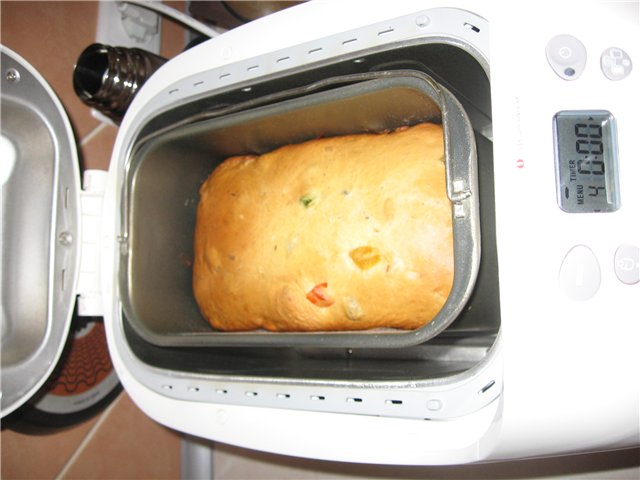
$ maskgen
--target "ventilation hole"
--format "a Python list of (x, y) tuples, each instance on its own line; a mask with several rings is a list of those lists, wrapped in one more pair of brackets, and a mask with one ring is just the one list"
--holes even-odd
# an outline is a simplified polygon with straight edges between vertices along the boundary
[(471, 30), (476, 33), (479, 33), (480, 31), (480, 29), (474, 25), (469, 23), (466, 23), (465, 21), (464, 26), (466, 28)]
[(393, 399), (389, 399), (385, 401), (386, 404), (393, 405), (399, 405), (403, 404), (403, 401), (401, 400)]
[(346, 40), (342, 42), (342, 45), (347, 45), (353, 43), (357, 41), (357, 38), (353, 38)]
[(169, 95), (171, 95), (178, 92), (179, 90), (180, 89), (177, 88), (169, 90)]
[(219, 76), (219, 79), (223, 79), (228, 77), (232, 75), (229, 73), (224, 73)]
[(321, 401), (325, 400), (325, 396), (317, 395), (311, 395), (310, 398), (311, 400), (316, 401)]
[(197, 82), (196, 82), (192, 85), (195, 87), (199, 86), (204, 84), (204, 81), (199, 81)]
[(228, 393), (229, 392), (225, 389), (216, 389), (216, 393), (222, 395), (224, 395)]
[(61, 274), (61, 291), (65, 291), (66, 273), (66, 269), (62, 269)]
[(323, 50), (323, 48), (322, 47), (318, 47), (313, 49), (312, 49), (308, 51), (308, 54), (312, 54), (317, 53)]
[(280, 399), (286, 399), (290, 398), (290, 394), (283, 393), (279, 393), (275, 396)]
[(250, 397), (254, 397), (258, 396), (258, 393), (254, 391), (246, 391), (245, 394), (245, 396)]
[(165, 390), (172, 390), (173, 388), (173, 386), (169, 384), (165, 384), (161, 385), (161, 388)]
[(284, 62), (291, 59), (290, 58), (289, 56), (288, 56), (284, 56), (286, 57), (282, 57), (276, 60), (276, 63), (279, 63)]
[(349, 397), (346, 399), (347, 403), (362, 403), (363, 401), (363, 399), (362, 398), (354, 397)]
[(394, 29), (390, 27), (391, 28), (385, 29), (387, 30), (383, 30), (379, 32), (378, 31), (378, 36), (381, 36), (389, 34), (395, 31), (394, 30)]
[(489, 389), (495, 385), (495, 381), (493, 380), (492, 380), (480, 390), (479, 389), (478, 394), (482, 394), (489, 390)]
[(70, 192), (69, 188), (65, 188), (64, 204), (64, 208), (67, 209), (68, 209), (69, 204)]
[(241, 89), (241, 91), (247, 93), (245, 92), (250, 92), (252, 91), (252, 87), (245, 87)]
[(191, 392), (199, 392), (200, 390), (200, 388), (195, 386), (190, 386), (189, 388), (188, 386), (188, 391)]
[(248, 72), (256, 70), (259, 68), (259, 65), (253, 65), (247, 68), (247, 70)]

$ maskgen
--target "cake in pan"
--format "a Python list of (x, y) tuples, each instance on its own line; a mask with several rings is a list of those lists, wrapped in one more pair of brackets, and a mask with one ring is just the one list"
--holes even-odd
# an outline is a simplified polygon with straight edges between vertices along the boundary
[(348, 331), (384, 328), (411, 330), (424, 326), (436, 316), (446, 301), (452, 286), (454, 266), (451, 204), (447, 196), (442, 126), (430, 122), (389, 132), (357, 134), (311, 140), (303, 143), (284, 146), (263, 155), (236, 156), (226, 160), (214, 170), (201, 187), (195, 231), (195, 254), (193, 280), (195, 298), (203, 314), (215, 329), (226, 331), (247, 331), (259, 329), (284, 332)]

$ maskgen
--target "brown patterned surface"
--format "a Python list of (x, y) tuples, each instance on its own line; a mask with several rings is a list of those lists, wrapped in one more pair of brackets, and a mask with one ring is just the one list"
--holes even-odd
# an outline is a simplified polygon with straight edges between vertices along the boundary
[(59, 396), (78, 395), (92, 388), (106, 378), (113, 369), (107, 346), (103, 323), (93, 323), (86, 327), (88, 331), (76, 336), (73, 340), (70, 351), (64, 361), (64, 367), (52, 380), (50, 384), (50, 394)]

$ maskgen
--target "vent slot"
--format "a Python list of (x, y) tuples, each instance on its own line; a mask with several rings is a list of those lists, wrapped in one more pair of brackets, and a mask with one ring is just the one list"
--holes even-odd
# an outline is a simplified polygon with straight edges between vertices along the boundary
[(464, 23), (464, 27), (476, 33), (480, 33), (480, 29), (474, 25), (466, 22)]
[(488, 384), (483, 387), (478, 393), (479, 394), (483, 394), (495, 385), (495, 380), (491, 380)]

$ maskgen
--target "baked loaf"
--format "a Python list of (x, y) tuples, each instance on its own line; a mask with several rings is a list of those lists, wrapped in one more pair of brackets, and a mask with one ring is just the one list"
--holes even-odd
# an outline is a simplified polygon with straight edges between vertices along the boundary
[(416, 329), (431, 321), (448, 298), (453, 278), (453, 246), (450, 203), (446, 194), (443, 134), (441, 126), (425, 123), (387, 133), (351, 135), (319, 139), (286, 146), (259, 156), (240, 156), (229, 158), (217, 167), (201, 187), (195, 232), (194, 293), (202, 313), (216, 329), (227, 331), (267, 330), (274, 331), (329, 331), (379, 328)]

